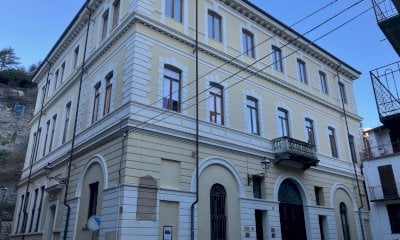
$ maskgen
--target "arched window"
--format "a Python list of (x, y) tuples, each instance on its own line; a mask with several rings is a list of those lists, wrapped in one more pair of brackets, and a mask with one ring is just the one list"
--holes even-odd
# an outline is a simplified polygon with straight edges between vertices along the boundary
[(340, 214), (342, 227), (344, 240), (350, 240), (350, 231), (348, 221), (347, 213), (347, 209), (346, 205), (342, 202), (340, 204)]
[(225, 205), (226, 193), (225, 188), (220, 184), (215, 184), (211, 187), (210, 194), (210, 206), (211, 240), (223, 240), (227, 239), (226, 236), (226, 218), (227, 220), (226, 213)]

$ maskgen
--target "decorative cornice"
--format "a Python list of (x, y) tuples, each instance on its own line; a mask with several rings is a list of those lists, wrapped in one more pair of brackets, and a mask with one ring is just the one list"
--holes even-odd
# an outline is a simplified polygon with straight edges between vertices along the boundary
[(294, 30), (267, 13), (248, 0), (218, 0), (220, 1), (264, 28), (270, 31), (288, 42), (293, 42), (292, 45), (329, 66), (335, 70), (339, 67), (339, 72), (352, 80), (358, 79), (361, 72), (353, 68), (313, 42)]

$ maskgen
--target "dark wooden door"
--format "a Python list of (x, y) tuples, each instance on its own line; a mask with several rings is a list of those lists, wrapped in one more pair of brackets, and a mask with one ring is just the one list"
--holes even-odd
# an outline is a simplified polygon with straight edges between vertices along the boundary
[(282, 240), (307, 240), (304, 218), (303, 205), (297, 205), (281, 203), (279, 207), (280, 207), (280, 217), (282, 237)]
[(259, 240), (264, 240), (263, 223), (263, 211), (261, 210), (255, 210), (256, 229), (256, 239)]

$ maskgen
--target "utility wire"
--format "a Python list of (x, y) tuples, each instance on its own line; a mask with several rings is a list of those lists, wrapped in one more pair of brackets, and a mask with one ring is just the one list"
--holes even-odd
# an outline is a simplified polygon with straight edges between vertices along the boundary
[[(281, 34), (287, 31), (289, 31), (289, 29), (286, 29), (282, 31), (282, 30), (278, 33), (276, 33), (252, 47), (246, 52), (241, 53), (227, 61), (201, 76), (199, 76), (199, 80), (210, 74), (216, 71), (226, 65), (233, 62), (233, 61), (238, 60), (241, 56), (245, 55), (248, 51), (253, 51), (258, 47), (271, 39), (279, 34)], [(318, 13), (340, 0), (333, 0), (333, 1), (316, 10), (315, 11), (300, 19), (288, 27), (291, 28)], [(163, 100), (163, 98), (158, 99), (152, 103), (138, 110), (134, 113), (132, 114), (137, 114), (141, 112), (149, 107), (154, 105)], [(194, 80), (190, 82), (183, 86), (182, 86), (180, 90), (186, 88), (197, 81)], [(179, 90), (179, 89), (172, 92), (172, 95), (178, 92)]]
[[(345, 25), (359, 17), (373, 8), (371, 7), (352, 18), (335, 28), (324, 34), (313, 41), (310, 41), (305, 45), (308, 46), (312, 44), (344, 26)], [(281, 61), (286, 58), (301, 50), (299, 49), (285, 56), (281, 59), (272, 63), (261, 69), (257, 70), (255, 74), (253, 73), (223, 90), (226, 90), (249, 78), (250, 77), (263, 71), (267, 68), (274, 65), (277, 62)], [(339, 15), (352, 8), (364, 1), (365, 0), (360, 0), (338, 13), (319, 24), (308, 31), (304, 34), (308, 34), (331, 20)], [(159, 117), (164, 114), (170, 113), (170, 115), (157, 121), (151, 124), (154, 124), (176, 114), (167, 109), (153, 117), (152, 117), (140, 124), (134, 127), (137, 128), (147, 123), (150, 121)], [(251, 66), (271, 55), (272, 54), (267, 54), (267, 55), (259, 59), (246, 67), (241, 69), (237, 72), (233, 74), (218, 83), (221, 83), (237, 75), (241, 72), (248, 69)], [(299, 38), (303, 36), (303, 35), (297, 37), (293, 40), (281, 47), (282, 48), (294, 42)], [(181, 104), (190, 101), (195, 97), (191, 97), (181, 103)], [(196, 105), (190, 105), (190, 106), (181, 110), (184, 111)], [(207, 89), (201, 92), (200, 91), (200, 95), (206, 92), (211, 88), (207, 88)], [(210, 96), (205, 99), (201, 100), (199, 103), (207, 100)], [(132, 129), (131, 132), (135, 132), (135, 129)]]

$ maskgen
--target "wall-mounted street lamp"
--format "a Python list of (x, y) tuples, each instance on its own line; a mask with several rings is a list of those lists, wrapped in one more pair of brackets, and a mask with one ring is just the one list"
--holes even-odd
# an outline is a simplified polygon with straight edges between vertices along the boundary
[(267, 175), (267, 170), (269, 169), (271, 161), (270, 163), (270, 159), (269, 161), (267, 157), (266, 157), (261, 161), (260, 162), (261, 166), (264, 171), (262, 173), (256, 174), (247, 174), (248, 185), (250, 185), (254, 176), (262, 177), (266, 177)]

